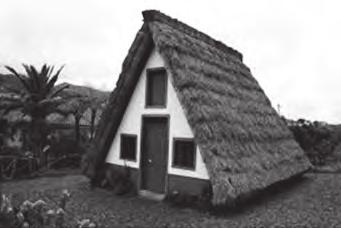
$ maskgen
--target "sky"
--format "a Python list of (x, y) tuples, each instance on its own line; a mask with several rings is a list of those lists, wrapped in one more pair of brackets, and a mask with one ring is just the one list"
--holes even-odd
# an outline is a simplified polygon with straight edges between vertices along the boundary
[(293, 119), (302, 118), (341, 124), (341, 25), (341, 2), (330, 0), (241, 0), (237, 1), (233, 0), (174, 0), (170, 1), (154, 0), (126, 0), (122, 1), (104, 0), (0, 0), (0, 72), (5, 73), (4, 65), (10, 65), (20, 70), (22, 62), (39, 66), (44, 63), (60, 66), (66, 64), (59, 81), (89, 86), (99, 89), (112, 90), (120, 72), (122, 63), (137, 32), (143, 23), (141, 11), (148, 9), (157, 9), (182, 21), (241, 52), (245, 62), (277, 110), (280, 106), (280, 114)]

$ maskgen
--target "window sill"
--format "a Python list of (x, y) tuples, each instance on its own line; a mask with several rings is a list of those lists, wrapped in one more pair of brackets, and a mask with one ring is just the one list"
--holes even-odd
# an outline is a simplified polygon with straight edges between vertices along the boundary
[(162, 105), (154, 105), (156, 106), (150, 105), (145, 106), (146, 109), (166, 109), (167, 107), (168, 106)]
[(180, 166), (176, 166), (172, 165), (172, 168), (182, 170), (190, 171), (195, 172), (196, 171), (195, 167), (190, 167)]

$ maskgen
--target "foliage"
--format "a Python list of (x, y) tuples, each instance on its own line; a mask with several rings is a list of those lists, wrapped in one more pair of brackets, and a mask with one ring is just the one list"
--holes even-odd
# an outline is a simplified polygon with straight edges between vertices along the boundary
[[(49, 205), (44, 201), (40, 199), (34, 202), (26, 200), (20, 204), (17, 208), (13, 207), (12, 202), (10, 198), (3, 194), (1, 197), (0, 206), (0, 227), (13, 228), (48, 228), (52, 227), (57, 228), (65, 228), (72, 227), (67, 225), (65, 221), (65, 217), (67, 212), (66, 207), (67, 203), (70, 199), (71, 195), (67, 190), (63, 190), (60, 198), (56, 205)], [(77, 222), (73, 227), (82, 228), (96, 228), (96, 224), (92, 222), (88, 219), (84, 219)]]
[[(64, 83), (55, 85), (63, 68), (58, 69), (57, 73), (53, 74), (53, 67), (44, 65), (40, 71), (33, 66), (23, 65), (25, 70), (23, 75), (12, 68), (6, 65), (7, 70), (12, 74), (8, 75), (0, 75), (0, 148), (0, 153), (5, 152), (10, 155), (17, 155), (20, 160), (22, 155), (28, 151), (33, 152), (35, 164), (30, 166), (36, 170), (46, 166), (55, 168), (75, 166), (79, 167), (81, 156), (84, 150), (84, 143), (92, 140), (95, 129), (95, 123), (108, 96), (108, 93), (85, 87), (72, 85)], [(61, 123), (53, 121), (59, 118), (55, 113), (61, 114), (64, 116), (72, 115), (75, 119), (74, 134), (72, 134), (72, 139), (62, 136), (58, 142), (49, 139), (49, 136), (61, 131), (56, 130), (50, 123)], [(20, 153), (12, 153), (14, 150), (5, 145), (12, 136), (12, 124), (17, 125), (17, 120), (20, 125), (19, 127), (22, 132), (22, 147), (20, 147)], [(87, 128), (85, 132), (80, 127), (80, 121), (82, 117), (89, 122), (90, 126), (90, 135)], [(21, 167), (16, 168), (7, 171), (15, 170), (15, 177), (23, 176), (20, 174), (28, 170)], [(6, 171), (9, 163), (2, 164), (0, 160), (0, 168), (5, 166)], [(6, 123), (12, 121), (10, 126)], [(65, 119), (60, 119), (64, 124)], [(88, 116), (84, 117), (84, 111)], [(27, 163), (23, 165), (27, 168)], [(17, 166), (21, 166), (18, 162)]]
[(300, 119), (290, 123), (289, 128), (292, 132), (296, 140), (305, 152), (310, 160), (314, 165), (324, 165), (329, 156), (333, 154), (334, 149), (339, 142), (341, 138), (341, 134), (338, 133), (335, 128), (325, 123), (316, 121), (312, 122), (304, 119)]
[(14, 178), (21, 177), (25, 177), (32, 176), (34, 170), (36, 170), (37, 165), (37, 161), (33, 157), (31, 153), (27, 152), (20, 156), (21, 157), (10, 155), (1, 157), (0, 164), (0, 180), (10, 180)]
[(72, 139), (64, 138), (59, 141), (51, 144), (50, 152), (51, 156), (54, 156), (54, 159), (59, 161), (50, 166), (52, 167), (50, 168), (62, 168), (66, 167), (73, 168), (77, 168), (81, 165), (80, 164), (81, 157), (85, 150), (84, 145), (80, 144), (77, 144), (74, 139)]
[(107, 97), (103, 93), (93, 89), (89, 88), (86, 91), (84, 88), (79, 91), (70, 91), (67, 89), (64, 94), (65, 96), (74, 95), (76, 94), (78, 96), (75, 98), (70, 100), (61, 106), (64, 111), (73, 115), (75, 124), (76, 142), (78, 143), (80, 139), (80, 119), (84, 116), (85, 112), (90, 111), (90, 122), (89, 120), (90, 128), (90, 141), (93, 139), (95, 130), (95, 123), (96, 119), (99, 115), (101, 110), (106, 103)]
[(25, 70), (25, 74), (19, 74), (16, 70), (9, 66), (5, 67), (12, 73), (11, 77), (16, 77), (23, 86), (23, 90), (19, 90), (13, 89), (11, 94), (0, 98), (2, 102), (0, 107), (5, 110), (5, 113), (15, 110), (20, 110), (23, 114), (31, 117), (32, 121), (46, 118), (50, 113), (59, 112), (58, 106), (65, 101), (59, 96), (60, 92), (67, 88), (66, 86), (55, 90), (55, 85), (62, 70), (62, 66), (53, 76), (52, 74), (55, 67), (44, 64), (39, 72), (34, 66), (23, 64)]
[(90, 100), (83, 97), (77, 97), (79, 98), (75, 98), (71, 99), (63, 105), (62, 106), (62, 110), (63, 108), (64, 112), (72, 114), (74, 118), (75, 126), (75, 136), (76, 144), (78, 145), (80, 141), (80, 121), (85, 111), (89, 108), (90, 102)]
[(107, 187), (111, 188), (116, 195), (123, 195), (131, 193), (133, 193), (134, 189), (134, 185), (131, 180), (131, 172), (129, 167), (125, 166), (124, 167), (123, 169), (117, 169), (113, 167), (108, 167), (106, 171), (106, 177), (101, 184), (103, 187)]
[(1, 119), (0, 117), (0, 155), (2, 149), (5, 145), (5, 139), (8, 127), (8, 121), (4, 119)]
[(58, 108), (65, 100), (59, 96), (59, 93), (65, 89), (66, 87), (55, 89), (55, 83), (57, 82), (59, 75), (63, 68), (62, 67), (53, 75), (54, 67), (52, 66), (43, 65), (40, 71), (33, 66), (22, 64), (25, 70), (25, 74), (19, 74), (16, 70), (9, 66), (5, 67), (11, 73), (11, 77), (15, 77), (22, 85), (22, 90), (13, 89), (9, 94), (2, 95), (0, 98), (0, 110), (3, 110), (4, 114), (17, 110), (25, 115), (30, 117), (31, 121), (30, 130), (30, 140), (32, 143), (33, 148), (32, 149), (35, 154), (40, 160), (41, 163), (43, 159), (43, 154), (42, 150), (46, 141), (46, 136), (48, 135), (49, 129), (46, 123), (46, 117), (52, 113), (64, 113)]
[(96, 117), (99, 113), (100, 110), (106, 105), (107, 101), (107, 97), (103, 96), (97, 96), (99, 95), (95, 93), (94, 90), (89, 90), (87, 96), (87, 97), (90, 102), (91, 119), (90, 122), (90, 139), (91, 141), (94, 137), (95, 129), (95, 121)]
[(65, 112), (59, 108), (60, 104), (64, 103), (65, 99), (58, 95), (68, 86), (66, 86), (56, 89), (55, 85), (61, 72), (63, 67), (59, 68), (53, 75), (54, 67), (44, 64), (39, 72), (34, 66), (22, 64), (25, 70), (25, 74), (20, 74), (13, 68), (6, 65), (6, 69), (11, 73), (11, 77), (16, 78), (22, 85), (23, 90), (18, 90), (14, 88), (7, 94), (0, 96), (0, 109), (5, 114), (15, 110), (19, 111), (24, 115), (30, 117), (30, 139), (32, 148), (31, 148), (35, 156), (39, 158), (40, 165), (43, 165), (44, 157), (43, 148), (46, 143), (46, 137), (50, 129), (46, 123), (46, 119), (50, 114), (55, 113), (65, 114)]

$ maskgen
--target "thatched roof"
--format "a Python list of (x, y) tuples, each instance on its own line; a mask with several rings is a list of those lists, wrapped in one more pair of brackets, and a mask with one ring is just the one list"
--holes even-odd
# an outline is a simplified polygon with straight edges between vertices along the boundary
[(252, 192), (306, 171), (310, 167), (310, 163), (286, 126), (285, 122), (278, 115), (258, 83), (252, 75), (248, 67), (243, 64), (241, 54), (237, 51), (183, 23), (169, 17), (157, 11), (152, 10), (143, 12), (144, 22), (133, 43), (125, 60), (116, 88), (111, 95), (108, 107), (102, 116), (96, 142), (99, 149), (97, 160), (97, 169), (102, 165), (134, 89), (147, 57), (154, 46), (164, 59), (171, 76), (171, 80), (200, 150), (208, 171), (213, 190), (213, 204), (222, 204)]

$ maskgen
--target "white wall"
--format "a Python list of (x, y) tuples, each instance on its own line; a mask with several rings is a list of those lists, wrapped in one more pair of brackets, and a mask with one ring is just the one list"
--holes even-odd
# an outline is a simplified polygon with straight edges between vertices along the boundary
[[(151, 54), (143, 70), (125, 113), (112, 144), (106, 160), (106, 162), (118, 165), (123, 165), (125, 164), (130, 167), (139, 168), (140, 154), (140, 140), (141, 124), (142, 120), (141, 116), (144, 114), (168, 114), (170, 117), (169, 140), (169, 148), (168, 153), (169, 157), (168, 162), (168, 173), (171, 174), (179, 175), (204, 179), (209, 179), (206, 167), (203, 162), (198, 146), (196, 152), (196, 163), (195, 170), (188, 170), (172, 167), (171, 160), (172, 162), (173, 138), (178, 137), (192, 138), (193, 135), (178, 99), (175, 91), (171, 82), (171, 76), (169, 71), (167, 69), (168, 80), (167, 87), (167, 107), (162, 109), (145, 108), (145, 97), (146, 75), (146, 69), (154, 67), (164, 67), (165, 65), (163, 59), (154, 49)], [(136, 162), (120, 160), (120, 133), (133, 134), (137, 134), (137, 158)]]

